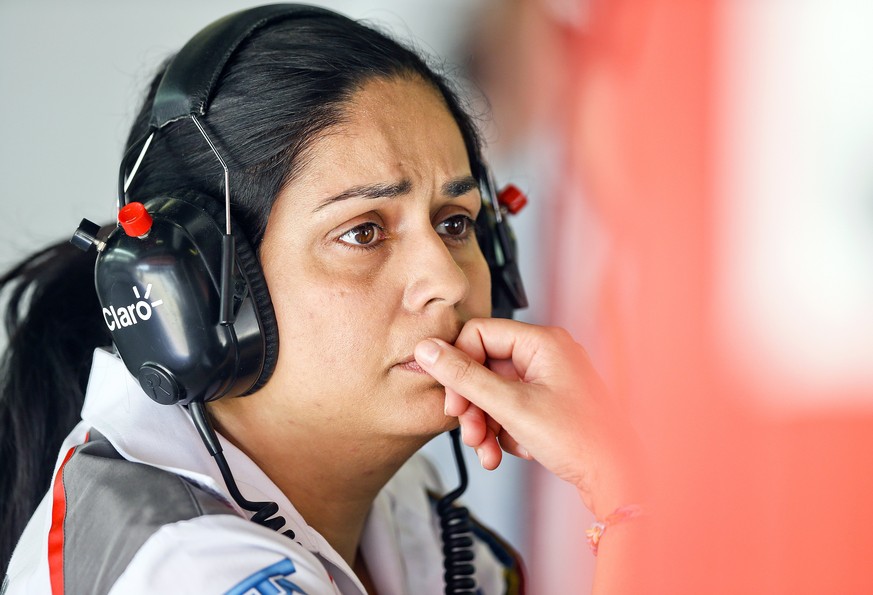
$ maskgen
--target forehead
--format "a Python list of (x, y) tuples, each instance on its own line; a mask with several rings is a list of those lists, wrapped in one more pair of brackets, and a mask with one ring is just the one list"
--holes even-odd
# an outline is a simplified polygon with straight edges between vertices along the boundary
[(386, 77), (374, 77), (364, 82), (352, 96), (345, 109), (348, 118), (347, 123), (351, 125), (389, 121), (402, 126), (420, 124), (422, 119), (416, 115), (426, 115), (454, 122), (443, 97), (435, 87), (417, 75)]
[(459, 127), (438, 90), (418, 77), (370, 79), (356, 91), (344, 108), (342, 121), (324, 134), (311, 145), (306, 163), (299, 173), (298, 180), (304, 183), (319, 181), (321, 185), (342, 189), (353, 183), (406, 179), (437, 175), (450, 177), (470, 173), (469, 159)]

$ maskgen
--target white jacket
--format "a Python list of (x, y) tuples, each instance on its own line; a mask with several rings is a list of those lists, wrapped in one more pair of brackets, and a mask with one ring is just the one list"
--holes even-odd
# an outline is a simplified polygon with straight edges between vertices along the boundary
[[(288, 593), (361, 595), (366, 592), (354, 573), (324, 538), (304, 521), (289, 500), (245, 454), (220, 437), (224, 452), (241, 492), (248, 500), (276, 502), (293, 539), (249, 521), (251, 514), (239, 508), (229, 495), (217, 467), (207, 451), (187, 413), (180, 407), (158, 405), (146, 396), (118, 358), (106, 350), (96, 350), (81, 422), (69, 435), (61, 449), (52, 486), (26, 528), (9, 565), (5, 595), (61, 592), (72, 593)], [(443, 591), (443, 560), (438, 520), (431, 494), (444, 494), (436, 472), (422, 455), (413, 456), (377, 495), (363, 531), (361, 548), (373, 581), (381, 595), (440, 595)], [(517, 556), (496, 537), (477, 525), (474, 531), (476, 578), (481, 594), (515, 593), (521, 579)]]

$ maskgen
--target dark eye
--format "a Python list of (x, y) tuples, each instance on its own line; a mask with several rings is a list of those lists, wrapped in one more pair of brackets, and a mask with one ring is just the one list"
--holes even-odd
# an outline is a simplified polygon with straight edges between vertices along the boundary
[(452, 239), (463, 239), (467, 237), (472, 229), (473, 225), (472, 219), (465, 215), (457, 215), (449, 218), (438, 224), (437, 228), (437, 232)]
[(381, 228), (375, 223), (370, 222), (355, 227), (342, 235), (339, 240), (350, 245), (363, 246), (369, 246), (374, 244), (381, 239)]

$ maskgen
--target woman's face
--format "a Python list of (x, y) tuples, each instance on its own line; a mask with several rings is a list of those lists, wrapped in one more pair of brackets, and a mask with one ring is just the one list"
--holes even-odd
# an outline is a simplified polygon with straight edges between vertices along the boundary
[(372, 79), (353, 96), (344, 121), (313, 144), (297, 177), (283, 188), (272, 210), (261, 248), (261, 260), (278, 321), (280, 340), (278, 366), (257, 405), (296, 424), (318, 424), (342, 435), (431, 435), (450, 427), (454, 421), (443, 414), (443, 388), (414, 365), (413, 347), (424, 337), (439, 337), (452, 342), (466, 320), (490, 315), (490, 279), (487, 265), (477, 243), (473, 224), (482, 203), (459, 128), (438, 93), (419, 79)]

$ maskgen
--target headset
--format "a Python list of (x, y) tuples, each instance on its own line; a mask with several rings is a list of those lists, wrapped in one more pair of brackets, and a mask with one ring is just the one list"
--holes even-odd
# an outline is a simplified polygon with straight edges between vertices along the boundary
[[(185, 406), (220, 469), (232, 496), (243, 508), (255, 512), (254, 521), (276, 530), (285, 525), (274, 502), (249, 502), (239, 493), (203, 404), (214, 399), (251, 395), (268, 381), (276, 365), (279, 346), (277, 324), (265, 279), (256, 255), (230, 215), (230, 171), (200, 121), (207, 113), (218, 81), (230, 57), (254, 32), (286, 19), (323, 16), (346, 18), (326, 9), (296, 4), (274, 4), (240, 11), (212, 23), (188, 41), (167, 67), (154, 98), (148, 132), (129, 147), (119, 167), (118, 225), (106, 234), (95, 224), (84, 218), (70, 241), (84, 250), (96, 247), (95, 284), (103, 315), (121, 360), (151, 398), (160, 404)], [(127, 191), (149, 147), (169, 123), (189, 119), (204, 137), (204, 150), (210, 150), (223, 167), (225, 196), (220, 198), (187, 191), (151, 197), (144, 202), (128, 201)], [(497, 193), (493, 177), (486, 171), (482, 186), (483, 206), (476, 222), (476, 235), (492, 275), (492, 316), (511, 317), (513, 309), (527, 307), (527, 300), (517, 263), (515, 239), (506, 219), (525, 205), (526, 197), (512, 185)], [(451, 432), (462, 485), (438, 504), (444, 529), (447, 593), (473, 593), (470, 545), (457, 534), (469, 531), (467, 518), (447, 518), (452, 502), (465, 490), (467, 477), (460, 455), (458, 431)]]

